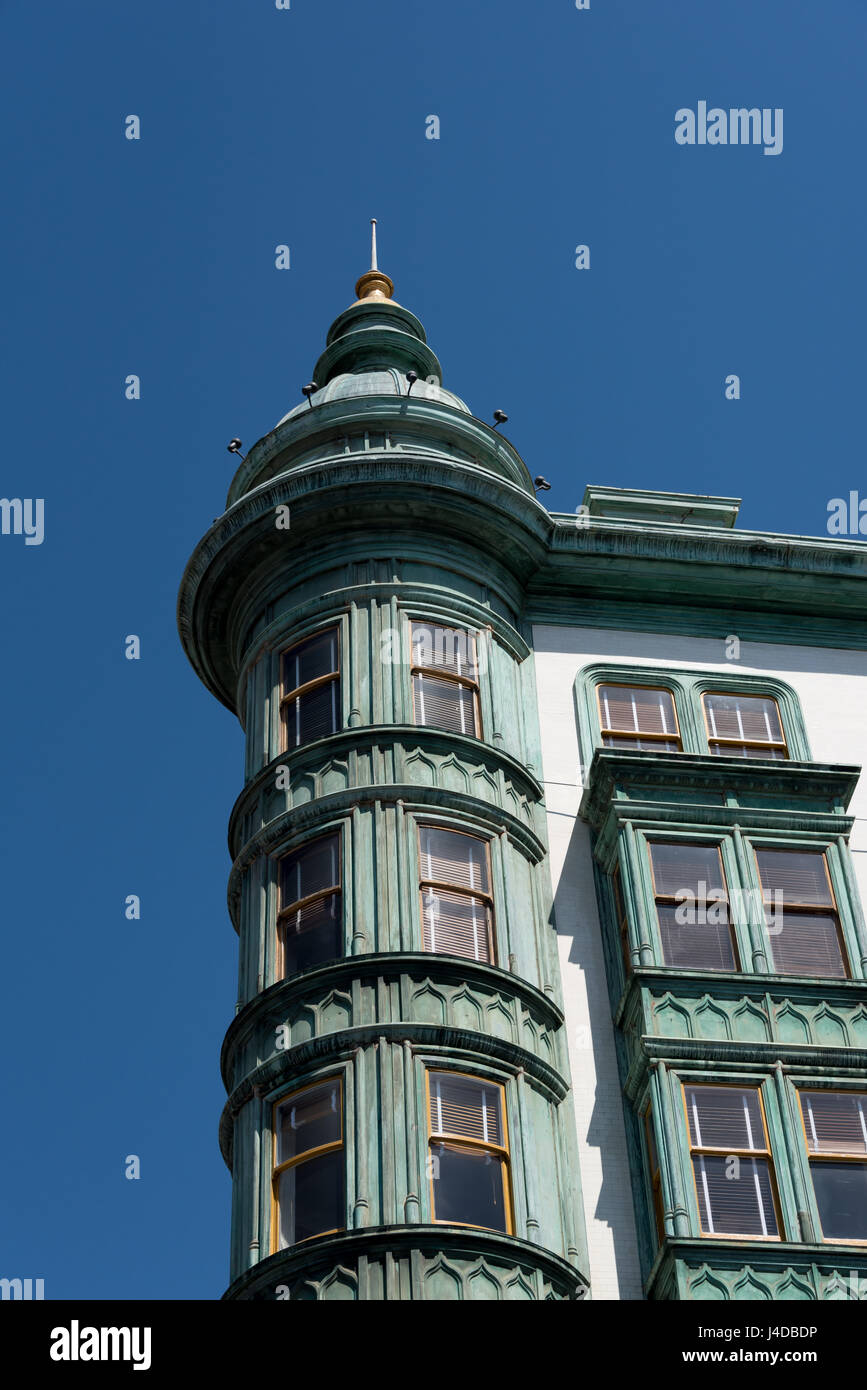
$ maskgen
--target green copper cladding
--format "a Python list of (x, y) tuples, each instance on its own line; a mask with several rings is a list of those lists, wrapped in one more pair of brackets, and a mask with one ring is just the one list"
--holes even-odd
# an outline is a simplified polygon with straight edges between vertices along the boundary
[[(230, 818), (229, 912), (239, 938), (238, 998), (220, 1059), (227, 1093), (219, 1140), (234, 1183), (229, 1298), (312, 1300), (414, 1299), (576, 1299), (588, 1296), (589, 1268), (547, 847), (532, 625), (743, 640), (854, 652), (867, 646), (867, 556), (861, 543), (735, 530), (737, 499), (588, 486), (580, 514), (549, 514), (536, 498), (529, 470), (509, 442), (447, 388), (418, 318), (392, 300), (393, 285), (374, 265), (357, 283), (358, 300), (336, 318), (312, 375), (318, 388), (249, 450), (230, 486), (225, 510), (193, 552), (180, 588), (177, 623), (188, 658), (209, 690), (237, 715), (246, 733), (245, 781)], [(602, 749), (594, 682), (646, 676), (639, 662), (586, 659), (573, 689), (583, 794), (626, 1124), (645, 1297), (656, 1299), (846, 1298), (850, 1270), (867, 1277), (864, 1246), (824, 1242), (797, 1111), (799, 1088), (867, 1090), (867, 934), (849, 847), (857, 767), (816, 763), (793, 683), (681, 666), (653, 667), (679, 700), (682, 753)], [(851, 977), (834, 979), (776, 974), (757, 911), (733, 910), (740, 969), (731, 972), (673, 968), (663, 958), (647, 845), (661, 836), (720, 843), (721, 863), (748, 903), (759, 886), (752, 846), (806, 845), (826, 853)], [(760, 1088), (778, 1184), (780, 1239), (763, 1243), (702, 1235), (683, 1106), (683, 1086), (711, 1082)], [(462, 1072), (503, 1091), (512, 1220), (510, 1233), (437, 1221), (428, 1161), (428, 1072)], [(341, 1086), (341, 1228), (276, 1250), (272, 1184), (274, 1104), (286, 1095), (326, 1081)], [(420, 905), (419, 830), (430, 825), (474, 836), (488, 846), (497, 952), (494, 962), (426, 951)], [(327, 833), (341, 844), (340, 955), (285, 978), (277, 958), (281, 860)], [(411, 623), (436, 623), (476, 634), (481, 737), (415, 723)], [(294, 642), (332, 631), (340, 654), (335, 730), (288, 750), (283, 739), (281, 656)], [(703, 691), (773, 694), (788, 732), (788, 761), (711, 756), (699, 709)], [(657, 1236), (645, 1128), (648, 1112), (656, 1150), (662, 1235)], [(617, 869), (627, 915), (622, 928), (611, 887)]]

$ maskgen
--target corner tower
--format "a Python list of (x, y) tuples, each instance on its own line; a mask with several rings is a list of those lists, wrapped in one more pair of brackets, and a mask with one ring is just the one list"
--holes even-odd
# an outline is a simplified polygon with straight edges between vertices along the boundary
[(239, 938), (239, 1004), (223, 1045), (222, 1070), (228, 1094), (219, 1139), (234, 1180), (230, 1286), (225, 1297), (239, 1299), (577, 1299), (587, 1294), (587, 1264), (547, 859), (532, 659), (521, 622), (524, 586), (544, 557), (550, 521), (514, 448), (443, 386), (441, 368), (416, 317), (393, 300), (393, 282), (376, 267), (375, 242), (371, 269), (356, 284), (356, 301), (333, 322), (304, 402), (252, 447), (231, 485), (225, 512), (195, 549), (181, 585), (178, 620), (183, 647), (204, 684), (239, 717), (246, 734), (245, 783), (231, 816), (229, 907)]

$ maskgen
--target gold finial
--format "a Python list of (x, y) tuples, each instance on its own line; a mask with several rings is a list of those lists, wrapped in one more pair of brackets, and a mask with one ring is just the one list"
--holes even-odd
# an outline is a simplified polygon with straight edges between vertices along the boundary
[(357, 297), (357, 302), (371, 300), (391, 300), (394, 292), (394, 285), (390, 278), (378, 269), (377, 262), (376, 229), (376, 219), (371, 219), (371, 269), (360, 277), (356, 284), (355, 290)]

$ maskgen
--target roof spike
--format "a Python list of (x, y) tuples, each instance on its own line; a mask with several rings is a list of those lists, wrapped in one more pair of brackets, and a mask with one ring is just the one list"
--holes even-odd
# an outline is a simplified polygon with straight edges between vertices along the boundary
[(363, 274), (356, 284), (356, 303), (367, 301), (388, 301), (393, 302), (394, 285), (390, 278), (378, 268), (376, 233), (377, 219), (371, 218), (371, 269)]
[(376, 229), (376, 220), (374, 217), (371, 221), (371, 264), (370, 268), (373, 272), (378, 269), (377, 260)]

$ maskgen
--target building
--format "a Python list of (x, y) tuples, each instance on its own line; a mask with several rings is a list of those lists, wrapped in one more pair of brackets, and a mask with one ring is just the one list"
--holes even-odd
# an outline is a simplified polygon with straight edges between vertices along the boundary
[(230, 820), (230, 911), (239, 936), (239, 995), (221, 1059), (228, 1096), (219, 1138), (234, 1180), (229, 1299), (701, 1299), (846, 1297), (867, 1271), (867, 935), (858, 891), (865, 797), (858, 783), (865, 686), (865, 558), (859, 544), (737, 532), (735, 500), (589, 487), (577, 516), (547, 513), (516, 450), (448, 390), (419, 320), (398, 304), (375, 260), (332, 327), (305, 398), (241, 460), (223, 513), (193, 553), (178, 598), (181, 639), (197, 674), (246, 729), (246, 779)]

